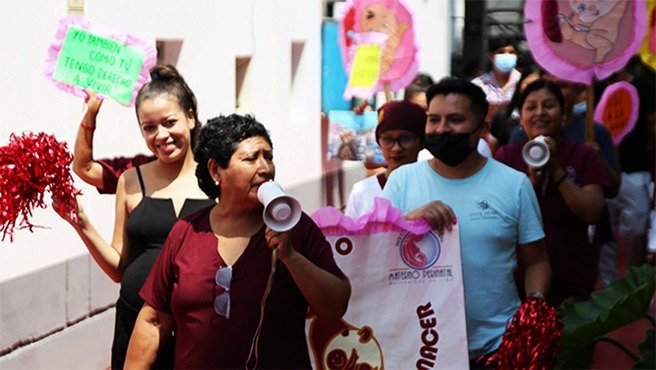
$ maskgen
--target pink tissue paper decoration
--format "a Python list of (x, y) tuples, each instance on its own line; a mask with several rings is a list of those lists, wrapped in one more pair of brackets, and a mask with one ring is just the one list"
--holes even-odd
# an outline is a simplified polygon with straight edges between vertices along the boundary
[(525, 2), (524, 12), (527, 22), (524, 26), (525, 35), (534, 59), (539, 65), (555, 76), (570, 81), (590, 85), (594, 79), (602, 80), (624, 67), (630, 58), (637, 53), (642, 43), (647, 24), (646, 4), (644, 0), (627, 1), (623, 0), (609, 0), (602, 2), (594, 1), (594, 8), (589, 1), (559, 0), (529, 0)]
[[(57, 30), (53, 41), (47, 50), (46, 65), (44, 71), (45, 77), (61, 90), (79, 97), (86, 98), (87, 94), (81, 87), (66, 84), (53, 79), (58, 57), (65, 39), (69, 26), (75, 26), (104, 37), (110, 38), (121, 43), (141, 49), (145, 52), (145, 57), (130, 102), (130, 106), (133, 105), (139, 90), (150, 78), (149, 71), (157, 62), (157, 51), (154, 44), (147, 42), (127, 33), (103, 28), (95, 26), (93, 28), (90, 23), (86, 18), (75, 15), (69, 15), (59, 20)], [(97, 94), (99, 98), (104, 99), (105, 95)]]
[(432, 230), (430, 224), (424, 220), (405, 220), (401, 210), (393, 207), (390, 200), (380, 197), (375, 197), (373, 208), (368, 212), (355, 220), (345, 215), (333, 207), (323, 207), (311, 214), (311, 217), (326, 235), (356, 234), (366, 234), (395, 231), (407, 231), (419, 235), (424, 234)]
[(338, 40), (345, 69), (348, 74), (354, 53), (352, 49), (357, 43), (364, 41), (356, 37), (359, 33), (368, 32), (380, 32), (388, 36), (383, 53), (378, 81), (371, 94), (384, 91), (384, 84), (388, 83), (391, 91), (396, 91), (409, 85), (415, 77), (419, 69), (418, 52), (419, 48), (415, 38), (413, 15), (409, 7), (401, 0), (348, 0), (338, 26)]

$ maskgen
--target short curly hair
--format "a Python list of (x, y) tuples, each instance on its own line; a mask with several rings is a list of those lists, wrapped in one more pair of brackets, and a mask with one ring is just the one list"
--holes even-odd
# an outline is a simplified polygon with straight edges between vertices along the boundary
[(217, 117), (210, 119), (200, 130), (197, 144), (194, 149), (194, 158), (197, 163), (196, 174), (199, 186), (203, 192), (214, 200), (220, 196), (220, 187), (216, 185), (209, 171), (208, 164), (209, 160), (213, 159), (224, 169), (228, 167), (230, 159), (235, 152), (239, 143), (248, 138), (253, 137), (261, 137), (265, 139), (273, 149), (273, 145), (269, 133), (262, 123), (258, 122), (252, 115), (244, 115), (232, 114), (227, 116), (221, 115)]

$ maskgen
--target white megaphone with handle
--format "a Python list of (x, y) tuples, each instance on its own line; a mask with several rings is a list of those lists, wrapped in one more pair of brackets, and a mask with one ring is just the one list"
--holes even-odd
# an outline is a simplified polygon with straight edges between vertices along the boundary
[(298, 200), (291, 196), (284, 193), (281, 186), (277, 182), (270, 180), (260, 185), (257, 196), (260, 202), (264, 205), (263, 218), (266, 225), (271, 229), (278, 232), (283, 232), (291, 229), (299, 222), (301, 215), (301, 206)]
[(536, 168), (540, 168), (545, 166), (549, 160), (550, 156), (549, 148), (545, 141), (545, 137), (541, 135), (529, 141), (522, 147), (522, 156), (524, 161), (528, 166)]

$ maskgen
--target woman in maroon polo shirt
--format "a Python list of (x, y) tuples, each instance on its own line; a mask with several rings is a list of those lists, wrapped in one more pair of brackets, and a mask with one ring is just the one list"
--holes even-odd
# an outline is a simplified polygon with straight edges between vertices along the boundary
[(303, 213), (298, 224), (287, 232), (274, 232), (262, 222), (263, 207), (257, 196), (259, 186), (275, 177), (271, 139), (264, 126), (252, 117), (233, 114), (212, 119), (202, 128), (194, 154), (198, 165), (196, 173), (200, 187), (211, 198), (219, 198), (217, 205), (184, 218), (174, 226), (158, 259), (140, 293), (146, 303), (140, 312), (130, 344), (126, 368), (147, 368), (170, 337), (171, 329), (176, 328), (175, 368), (268, 368), (311, 368), (305, 333), (305, 322), (308, 305), (317, 314), (329, 317), (340, 317), (345, 313), (350, 295), (350, 286), (334, 261), (331, 248), (321, 231), (307, 215)]
[(565, 119), (564, 98), (559, 86), (548, 80), (541, 79), (529, 84), (522, 93), (519, 103), (520, 111), (520, 122), (530, 141), (542, 134), (549, 151), (549, 160), (545, 166), (537, 168), (528, 166), (523, 159), (522, 150), (527, 140), (518, 142), (501, 147), (495, 155), (495, 159), (527, 174), (536, 192), (540, 207), (545, 234), (545, 239), (553, 274), (551, 291), (547, 299), (552, 305), (558, 305), (571, 295), (577, 300), (587, 300), (594, 289), (596, 278), (596, 259), (588, 234), (588, 225), (597, 223), (601, 217), (604, 206), (604, 190), (611, 185), (599, 154), (590, 147), (562, 137), (562, 130)]

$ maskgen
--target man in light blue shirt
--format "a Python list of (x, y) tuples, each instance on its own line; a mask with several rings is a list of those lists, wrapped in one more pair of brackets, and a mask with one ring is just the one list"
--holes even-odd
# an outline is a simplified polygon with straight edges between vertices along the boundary
[(464, 284), (470, 366), (474, 368), (485, 368), (485, 361), (498, 349), (507, 323), (521, 303), (513, 277), (519, 259), (525, 273), (525, 289), (529, 296), (541, 298), (547, 294), (551, 279), (551, 270), (546, 251), (539, 207), (533, 188), (525, 175), (490, 158), (483, 157), (475, 148), (484, 128), (484, 119), (488, 106), (484, 92), (477, 86), (464, 80), (446, 79), (428, 88), (427, 99), (429, 104), (425, 146), (433, 155), (432, 159), (402, 166), (390, 175), (383, 194), (396, 207), (401, 209), (407, 219), (426, 219), (439, 233), (459, 222)]

